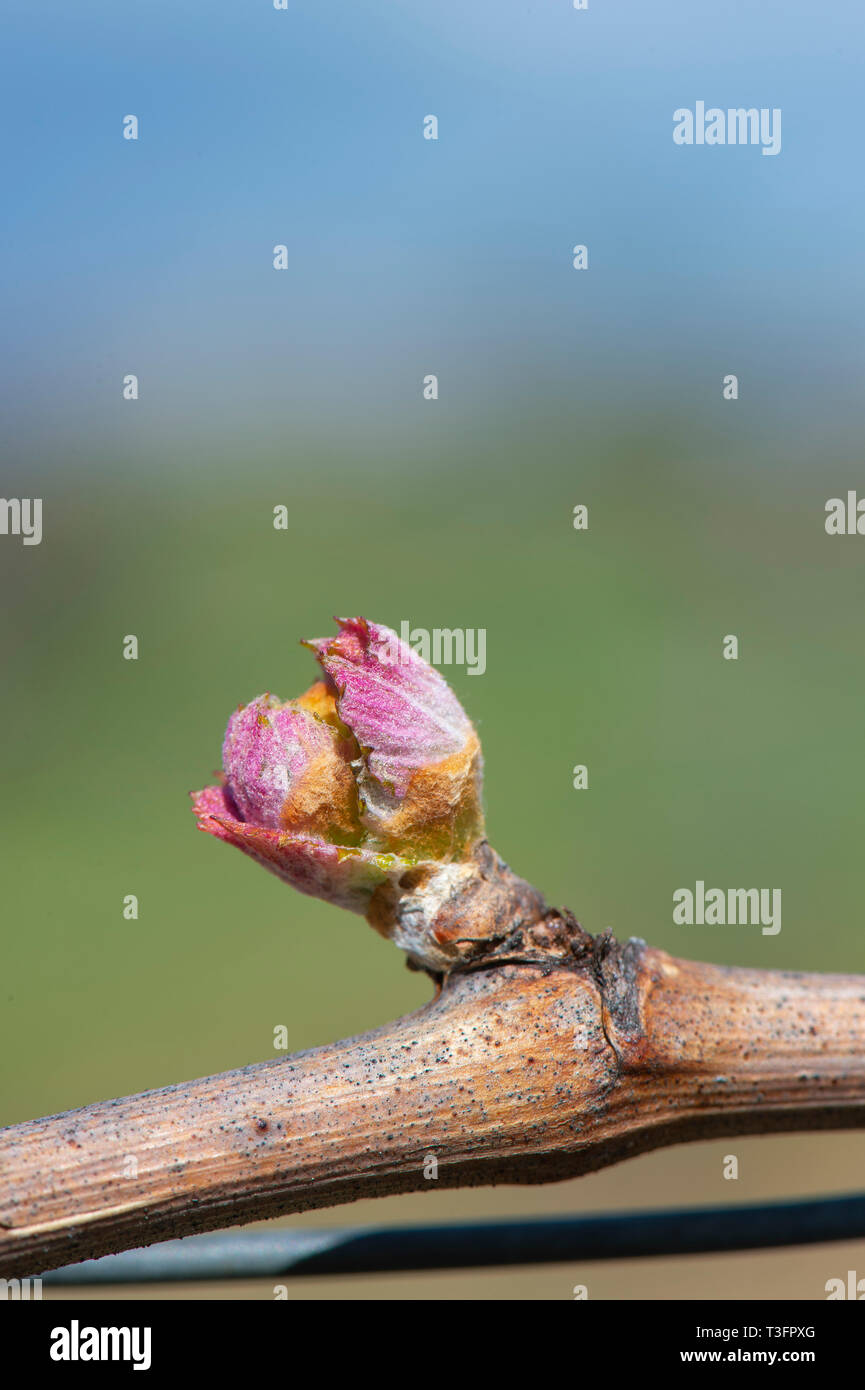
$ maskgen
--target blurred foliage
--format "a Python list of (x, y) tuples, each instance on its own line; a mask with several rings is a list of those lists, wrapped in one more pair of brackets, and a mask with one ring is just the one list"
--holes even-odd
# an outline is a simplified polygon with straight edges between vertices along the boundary
[[(224, 725), (233, 706), (269, 688), (285, 698), (306, 688), (318, 668), (297, 639), (331, 632), (331, 615), (362, 612), (392, 625), (487, 628), (487, 673), (446, 670), (484, 741), (489, 838), (553, 903), (568, 903), (589, 930), (639, 935), (682, 956), (776, 968), (863, 971), (861, 912), (861, 569), (854, 539), (828, 540), (821, 525), (826, 489), (795, 479), (778, 508), (778, 487), (679, 463), (676, 443), (650, 431), (563, 461), (560, 442), (527, 430), (501, 448), (406, 465), (264, 456), (239, 470), (162, 471), (147, 484), (96, 470), (76, 484), (46, 480), (44, 542), (37, 548), (3, 537), (3, 821), (2, 1122), (7, 1123), (272, 1057), (274, 1026), (285, 1024), (293, 1052), (367, 1029), (423, 1003), (430, 989), (362, 920), (296, 894), (232, 849), (196, 832), (187, 796), (217, 772)], [(854, 1135), (736, 1141), (747, 1181), (719, 1183), (724, 1145), (700, 1145), (651, 1156), (560, 1188), (424, 1194), (291, 1219), (316, 1223), (462, 1217), (662, 1202), (737, 1200), (856, 1186), (865, 1142)], [(709, 885), (781, 887), (784, 928), (773, 938), (752, 927), (674, 927), (671, 893), (700, 879)], [(551, 1287), (548, 1271), (524, 1275), (525, 1297)], [(577, 501), (590, 506), (589, 531), (574, 532), (570, 516)], [(721, 660), (722, 637), (740, 635), (740, 661)], [(573, 764), (589, 765), (589, 790), (572, 789)], [(122, 660), (123, 636), (139, 636), (139, 661)], [(289, 531), (273, 530), (273, 506), (289, 505)], [(137, 894), (140, 919), (124, 921), (122, 899)]]
[[(484, 740), (489, 837), (512, 864), (596, 931), (608, 926), (696, 958), (798, 969), (862, 970), (860, 824), (862, 650), (855, 541), (824, 536), (821, 503), (782, 509), (741, 481), (685, 478), (656, 445), (632, 441), (616, 457), (595, 452), (573, 468), (503, 453), (496, 471), (485, 458), (407, 472), (266, 460), (219, 479), (161, 476), (153, 488), (96, 474), (77, 489), (57, 481), (46, 496), (44, 544), (29, 548), (4, 537), (3, 685), (5, 909), (3, 1120), (15, 1119), (272, 1055), (272, 1027), (285, 1023), (293, 1050), (362, 1030), (420, 1003), (428, 989), (362, 921), (295, 894), (231, 849), (196, 833), (186, 794), (213, 778), (230, 709), (268, 688), (285, 698), (304, 689), (318, 669), (297, 639), (332, 631), (331, 614), (360, 612), (392, 624), (487, 628), (487, 673), (446, 670)], [(708, 885), (782, 887), (783, 930), (773, 938), (752, 927), (674, 927), (671, 892), (700, 878)], [(721, 637), (740, 635), (740, 661), (721, 660)], [(574, 502), (590, 506), (589, 531), (572, 530)], [(121, 659), (124, 634), (140, 637), (139, 661)], [(124, 894), (139, 895), (139, 921), (123, 921)], [(570, 769), (588, 764), (589, 790), (574, 791)], [(275, 504), (289, 505), (289, 531), (272, 528)]]

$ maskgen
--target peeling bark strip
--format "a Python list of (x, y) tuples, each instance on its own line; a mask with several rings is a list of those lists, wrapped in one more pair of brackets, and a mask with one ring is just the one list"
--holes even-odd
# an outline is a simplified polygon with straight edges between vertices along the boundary
[[(364, 1036), (202, 1080), (95, 1105), (0, 1131), (0, 1275), (31, 1276), (75, 1261), (251, 1220), (387, 1194), (428, 1189), (423, 1158), (436, 1155), (439, 1186), (536, 1183), (572, 1177), (668, 1144), (723, 1135), (865, 1126), (865, 978), (724, 968), (674, 959), (639, 942), (590, 937), (568, 913), (529, 912), (506, 929), (499, 922), (491, 951), (444, 978), (433, 1002), (412, 1015)], [(121, 1176), (127, 1154), (137, 1155), (138, 1176)]]

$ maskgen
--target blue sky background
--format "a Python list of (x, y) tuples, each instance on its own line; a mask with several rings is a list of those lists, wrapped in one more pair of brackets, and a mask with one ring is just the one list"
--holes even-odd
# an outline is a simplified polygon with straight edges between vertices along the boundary
[[(646, 410), (719, 426), (720, 376), (734, 370), (742, 383), (738, 423), (792, 462), (806, 450), (843, 454), (857, 437), (862, 348), (861, 7), (851, 4), (594, 3), (583, 13), (566, 3), (298, 4), (276, 12), (269, 3), (22, 4), (9, 6), (1, 112), (7, 189), (1, 287), (11, 328), (4, 342), (7, 429), (14, 457), (63, 469), (74, 454), (124, 468), (230, 463), (238, 452), (330, 439), (339, 452), (398, 460), (417, 438), (419, 381), (427, 371), (440, 375), (441, 407), (434, 429), (475, 432), (537, 408), (582, 414), (587, 429), (623, 412)], [(773, 159), (750, 147), (682, 148), (672, 144), (673, 110), (696, 102), (782, 108), (783, 151)], [(133, 420), (119, 397), (124, 372), (138, 372), (142, 395)], [(131, 111), (142, 123), (137, 144), (121, 139), (121, 118)], [(431, 111), (441, 122), (438, 143), (421, 139), (421, 119)], [(589, 245), (589, 273), (570, 268), (573, 243)], [(272, 270), (272, 246), (289, 246), (290, 270)]]

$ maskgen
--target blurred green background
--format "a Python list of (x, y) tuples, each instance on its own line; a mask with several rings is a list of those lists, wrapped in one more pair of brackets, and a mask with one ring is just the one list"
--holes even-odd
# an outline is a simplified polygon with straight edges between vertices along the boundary
[[(262, 458), (233, 473), (163, 476), (147, 488), (94, 472), (86, 490), (57, 484), (40, 548), (2, 545), (3, 649), (4, 808), (3, 1123), (7, 1123), (272, 1057), (272, 1028), (284, 1023), (292, 1051), (362, 1031), (423, 1003), (430, 989), (362, 920), (296, 894), (235, 851), (196, 831), (187, 793), (213, 779), (230, 710), (267, 688), (286, 698), (304, 689), (318, 668), (296, 639), (331, 632), (331, 614), (361, 612), (391, 624), (487, 628), (487, 673), (446, 670), (484, 740), (489, 838), (553, 903), (568, 903), (588, 929), (639, 935), (682, 956), (776, 968), (852, 971), (865, 969), (861, 911), (861, 568), (854, 538), (831, 541), (823, 532), (820, 488), (800, 479), (777, 506), (775, 489), (684, 470), (675, 434), (651, 422), (613, 443), (588, 440), (564, 463), (561, 441), (532, 421), (500, 441), (493, 470), (486, 455), (413, 460), (411, 471), (368, 459), (352, 474), (336, 459)], [(649, 1156), (589, 1178), (551, 1188), (429, 1193), (307, 1215), (300, 1222), (399, 1221), (768, 1197), (860, 1187), (865, 1137), (825, 1135), (705, 1144)], [(671, 892), (700, 878), (709, 884), (782, 887), (784, 929), (773, 938), (752, 927), (674, 927)], [(614, 1297), (676, 1295), (676, 1261), (667, 1287), (647, 1264), (596, 1271)], [(502, 1288), (519, 1297), (569, 1296), (569, 1270), (509, 1273)], [(419, 1282), (429, 1296), (482, 1296), (489, 1274)], [(706, 1261), (694, 1294), (723, 1296), (726, 1260)], [(798, 1251), (777, 1267), (807, 1297), (808, 1279), (790, 1274), (816, 1254)], [(739, 1182), (720, 1180), (725, 1152), (743, 1155)], [(740, 635), (740, 661), (722, 661), (721, 638)], [(589, 505), (589, 531), (573, 531), (574, 503)], [(573, 790), (571, 768), (588, 764), (589, 790)], [(139, 636), (139, 661), (122, 660), (122, 639)], [(289, 505), (289, 530), (273, 529), (273, 506)], [(139, 896), (139, 920), (122, 918), (125, 894)]]

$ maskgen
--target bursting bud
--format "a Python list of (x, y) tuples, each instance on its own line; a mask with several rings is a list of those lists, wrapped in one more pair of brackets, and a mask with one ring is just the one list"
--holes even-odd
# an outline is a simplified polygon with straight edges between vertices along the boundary
[[(374, 927), (408, 951), (413, 963), (434, 972), (446, 972), (465, 956), (465, 944), (485, 932), (490, 910), (489, 892), (478, 894), (478, 887), (509, 872), (486, 846), (481, 805), (482, 761), (479, 737), (443, 677), (388, 628), (357, 617), (340, 620), (337, 636), (306, 642), (322, 666), (322, 678), (303, 695), (283, 703), (266, 693), (234, 711), (224, 737), (222, 782), (193, 795), (200, 828), (238, 847), (300, 891), (365, 915)], [(497, 905), (503, 921), (514, 908), (511, 901)], [(474, 911), (484, 897), (484, 913)]]

